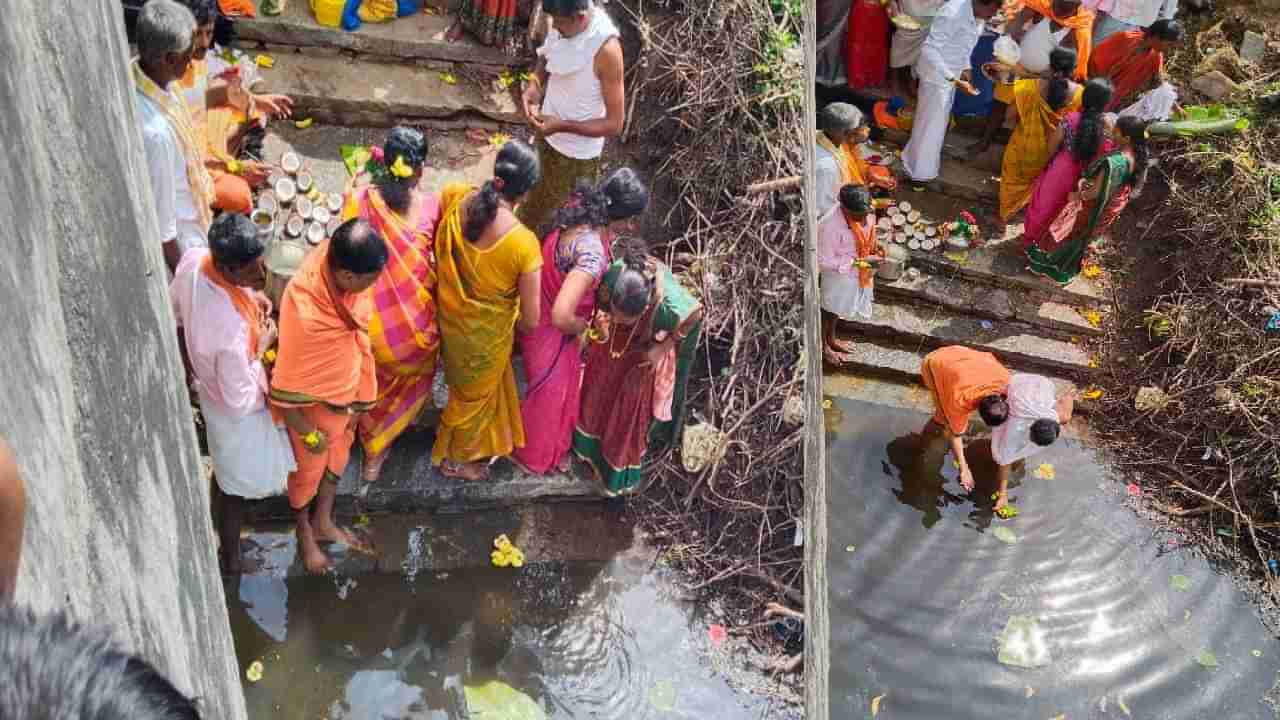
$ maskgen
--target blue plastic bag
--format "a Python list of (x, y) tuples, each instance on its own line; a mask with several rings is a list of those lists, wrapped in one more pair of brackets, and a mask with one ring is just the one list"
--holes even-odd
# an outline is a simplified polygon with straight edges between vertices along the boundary
[(404, 17), (421, 11), (422, 0), (398, 0), (398, 17)]
[(347, 0), (342, 17), (342, 28), (347, 31), (354, 31), (358, 29), (362, 23), (359, 17), (358, 12), (360, 6), (361, 0)]

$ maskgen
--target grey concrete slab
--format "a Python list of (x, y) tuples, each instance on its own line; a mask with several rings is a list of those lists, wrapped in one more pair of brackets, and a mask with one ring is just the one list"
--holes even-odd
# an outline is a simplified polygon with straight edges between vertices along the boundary
[(1049, 283), (1027, 271), (1025, 257), (1016, 243), (1004, 242), (961, 252), (942, 253), (917, 251), (911, 253), (911, 263), (934, 274), (959, 276), (997, 287), (1013, 286), (1039, 294), (1060, 303), (1076, 306), (1096, 306), (1105, 299), (1105, 290), (1101, 285), (1081, 275), (1065, 288)]

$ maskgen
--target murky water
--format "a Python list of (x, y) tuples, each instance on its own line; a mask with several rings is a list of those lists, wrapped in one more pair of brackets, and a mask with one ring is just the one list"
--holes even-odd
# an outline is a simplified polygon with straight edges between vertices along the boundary
[[(976, 504), (961, 489), (942, 438), (923, 432), (928, 415), (875, 404), (834, 398), (827, 419), (830, 549), (831, 655), (830, 694), (833, 717), (868, 717), (875, 699), (878, 719), (1038, 718), (1264, 718), (1276, 716), (1263, 697), (1275, 684), (1280, 666), (1280, 644), (1266, 632), (1255, 611), (1228, 579), (1181, 545), (1179, 535), (1145, 525), (1127, 506), (1127, 489), (1106, 476), (1093, 453), (1074, 440), (1063, 440), (1014, 472), (1010, 496), (1021, 512), (1013, 521), (993, 518), (990, 501)], [(988, 498), (995, 488), (988, 443), (975, 442), (968, 453), (979, 486), (973, 497)], [(1052, 466), (1052, 479), (1042, 478), (1041, 464)]]
[[(453, 516), (373, 518), (369, 532), (379, 548), (378, 557), (342, 557), (336, 575), (315, 578), (298, 575), (292, 536), (283, 531), (253, 533), (246, 559), (254, 569), (228, 588), (232, 627), (241, 668), (262, 661), (262, 679), (244, 684), (250, 717), (347, 720), (502, 718), (767, 718), (795, 716), (763, 696), (739, 690), (724, 678), (747, 651), (735, 638), (715, 647), (708, 638), (708, 623), (677, 597), (655, 553), (631, 538), (630, 531), (593, 506)], [(489, 567), (488, 549), (497, 532), (506, 532), (527, 556), (521, 569)], [(497, 702), (505, 709), (496, 715), (484, 704)]]

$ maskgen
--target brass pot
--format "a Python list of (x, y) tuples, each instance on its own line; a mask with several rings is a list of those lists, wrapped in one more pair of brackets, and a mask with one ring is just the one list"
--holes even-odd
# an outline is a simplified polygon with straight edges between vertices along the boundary
[(888, 282), (894, 282), (902, 276), (909, 258), (909, 252), (903, 245), (891, 244), (886, 247), (886, 256), (877, 269), (877, 277)]

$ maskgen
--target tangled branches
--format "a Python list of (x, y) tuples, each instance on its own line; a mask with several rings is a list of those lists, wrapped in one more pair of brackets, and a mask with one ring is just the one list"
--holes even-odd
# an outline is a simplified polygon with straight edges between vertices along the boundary
[(688, 390), (689, 423), (704, 423), (724, 433), (723, 454), (692, 473), (680, 451), (669, 453), (649, 468), (650, 488), (632, 504), (651, 535), (667, 547), (666, 557), (691, 577), (696, 591), (715, 587), (733, 610), (757, 616), (767, 601), (779, 599), (802, 606), (802, 550), (793, 543), (803, 508), (803, 429), (798, 420), (784, 421), (783, 405), (794, 405), (805, 392), (802, 368), (804, 280), (803, 227), (799, 198), (744, 197), (744, 188), (753, 183), (802, 173), (802, 95), (799, 15), (782, 5), (772, 8), (758, 0), (682, 5), (629, 0), (623, 8), (639, 36), (639, 64), (629, 82), (633, 113), (629, 113), (627, 134), (660, 155), (650, 175), (674, 201), (664, 223), (679, 230), (654, 253), (665, 258), (704, 304), (703, 338)]
[[(1103, 346), (1109, 399), (1101, 418), (1102, 435), (1123, 464), (1139, 472), (1159, 498), (1156, 505), (1173, 516), (1231, 523), (1244, 551), (1251, 545), (1261, 567), (1280, 552), (1280, 340), (1263, 329), (1280, 300), (1280, 117), (1261, 100), (1248, 104), (1252, 128), (1246, 135), (1176, 141), (1160, 154), (1169, 197), (1123, 249), (1129, 272), (1116, 289), (1118, 312)], [(1157, 387), (1163, 394), (1156, 410), (1136, 410), (1133, 397), (1141, 387)], [(1278, 88), (1252, 87), (1256, 99)], [(1193, 67), (1195, 58), (1179, 58), (1179, 66)], [(1197, 47), (1195, 52), (1209, 54), (1211, 47)]]

